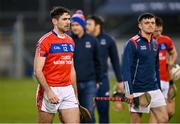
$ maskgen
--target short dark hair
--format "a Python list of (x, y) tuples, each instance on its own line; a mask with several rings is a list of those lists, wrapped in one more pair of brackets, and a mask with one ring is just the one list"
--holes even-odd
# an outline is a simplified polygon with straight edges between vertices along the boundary
[(50, 12), (51, 19), (54, 18), (56, 18), (57, 19), (65, 13), (71, 14), (69, 13), (71, 13), (69, 9), (66, 8), (61, 6), (56, 6), (58, 7), (53, 7), (53, 8)]
[(155, 18), (155, 15), (151, 13), (145, 13), (141, 14), (138, 18), (138, 23), (139, 23), (144, 19), (148, 19)]
[(89, 19), (95, 20), (94, 21), (96, 25), (100, 25), (100, 29), (102, 33), (103, 29), (104, 23), (104, 19), (102, 17), (94, 15), (91, 15), (87, 17), (87, 21)]
[(163, 27), (163, 22), (162, 18), (158, 17), (157, 16), (155, 20), (156, 26), (161, 27)]

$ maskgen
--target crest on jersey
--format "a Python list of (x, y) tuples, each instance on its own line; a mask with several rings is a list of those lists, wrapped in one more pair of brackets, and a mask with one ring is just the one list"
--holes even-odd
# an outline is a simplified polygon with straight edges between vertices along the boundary
[(106, 45), (106, 39), (101, 39), (100, 44), (102, 45)]
[(85, 47), (87, 48), (91, 48), (91, 43), (88, 41), (85, 42)]
[(144, 45), (139, 47), (141, 48), (139, 49), (143, 50), (147, 50), (147, 47)]
[(70, 44), (69, 46), (71, 51), (74, 51), (74, 49), (73, 45)]
[(166, 49), (166, 45), (163, 43), (161, 44), (160, 45), (160, 50), (165, 50)]

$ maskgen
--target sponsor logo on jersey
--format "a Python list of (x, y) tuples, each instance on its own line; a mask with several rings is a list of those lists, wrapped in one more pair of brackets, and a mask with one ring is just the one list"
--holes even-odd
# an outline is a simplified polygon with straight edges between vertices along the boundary
[(67, 55), (63, 56), (60, 56), (62, 57), (58, 60), (56, 60), (55, 59), (54, 64), (58, 65), (56, 64), (72, 64), (72, 60), (71, 56)]
[(164, 55), (160, 52), (159, 53), (159, 60), (166, 60), (166, 56), (162, 56)]
[(69, 52), (74, 52), (74, 48), (72, 44), (63, 43), (60, 43), (56, 44), (51, 44), (50, 51), (49, 53), (56, 53)]

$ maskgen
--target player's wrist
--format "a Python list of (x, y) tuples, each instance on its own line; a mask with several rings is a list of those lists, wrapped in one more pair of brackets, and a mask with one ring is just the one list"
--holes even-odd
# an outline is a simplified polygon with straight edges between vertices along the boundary
[(52, 92), (51, 88), (48, 86), (44, 89), (47, 94), (50, 94), (48, 93)]

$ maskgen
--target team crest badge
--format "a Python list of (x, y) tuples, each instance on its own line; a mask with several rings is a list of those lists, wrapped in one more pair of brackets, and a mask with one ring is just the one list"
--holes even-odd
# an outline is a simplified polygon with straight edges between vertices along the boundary
[(139, 49), (143, 50), (147, 50), (147, 47), (144, 45), (139, 47), (141, 48)]
[(102, 45), (106, 45), (106, 40), (105, 39), (101, 39), (100, 44)]
[(160, 48), (161, 50), (165, 50), (166, 49), (166, 45), (163, 43), (164, 44), (160, 44)]
[(85, 42), (85, 47), (87, 48), (91, 48), (91, 43), (88, 41)]

